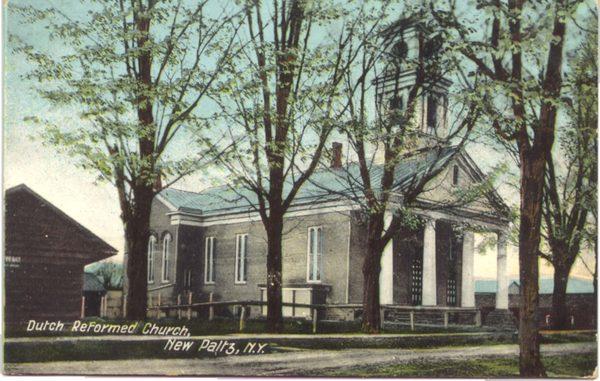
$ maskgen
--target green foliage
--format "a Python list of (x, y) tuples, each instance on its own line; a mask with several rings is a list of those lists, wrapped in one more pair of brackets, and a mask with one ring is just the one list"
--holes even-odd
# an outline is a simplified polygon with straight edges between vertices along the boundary
[(544, 213), (543, 228), (548, 250), (542, 250), (542, 256), (553, 264), (572, 263), (580, 252), (583, 243), (586, 250), (595, 251), (597, 223), (597, 122), (598, 83), (597, 68), (597, 18), (592, 16), (587, 19), (581, 28), (582, 38), (577, 50), (568, 55), (568, 68), (565, 95), (561, 104), (561, 110), (564, 114), (563, 126), (557, 131), (558, 145), (554, 150), (546, 170), (546, 184), (543, 208)]
[(119, 263), (109, 262), (100, 262), (94, 266), (89, 269), (92, 273), (96, 275), (101, 281), (103, 285), (106, 290), (122, 289), (124, 276), (123, 265)]
[(218, 124), (221, 134), (198, 134), (198, 140), (203, 147), (215, 147), (210, 152), (226, 170), (231, 189), (238, 191), (245, 189), (255, 194), (260, 208), (266, 210), (273, 203), (281, 202), (285, 210), (317, 166), (325, 150), (325, 144), (332, 132), (342, 127), (342, 114), (349, 109), (342, 96), (344, 77), (360, 67), (359, 52), (373, 48), (367, 36), (373, 35), (387, 18), (386, 11), (394, 1), (350, 3), (326, 0), (315, 2), (291, 2), (286, 9), (281, 0), (270, 3), (242, 1), (246, 13), (245, 26), (249, 33), (239, 35), (234, 44), (236, 54), (225, 64), (219, 80), (210, 95), (217, 108), (213, 115), (206, 118), (205, 124)]
[[(219, 7), (216, 1), (166, 1), (148, 0), (139, 2), (94, 0), (82, 5), (85, 10), (75, 15), (60, 5), (45, 7), (41, 4), (25, 7), (11, 1), (9, 10), (19, 16), (22, 28), (9, 36), (9, 45), (14, 53), (22, 56), (32, 67), (23, 78), (33, 83), (38, 94), (53, 107), (64, 112), (67, 123), (39, 115), (33, 115), (25, 119), (43, 127), (39, 135), (46, 144), (72, 156), (82, 168), (96, 172), (99, 179), (123, 187), (130, 204), (136, 202), (128, 190), (142, 184), (153, 184), (162, 177), (174, 181), (198, 168), (200, 157), (178, 149), (167, 149), (181, 131), (200, 125), (196, 109), (228, 56), (232, 37), (238, 30), (239, 16), (232, 7)], [(58, 52), (20, 35), (30, 23), (44, 26), (52, 44), (64, 46)], [(148, 62), (152, 65), (149, 74), (144, 72)], [(146, 109), (151, 115), (140, 117)], [(150, 23), (148, 28), (142, 27), (144, 22)]]

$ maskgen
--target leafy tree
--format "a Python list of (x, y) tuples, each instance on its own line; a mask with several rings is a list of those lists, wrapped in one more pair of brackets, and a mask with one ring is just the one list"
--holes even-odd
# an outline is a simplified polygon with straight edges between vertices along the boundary
[(539, 377), (545, 374), (539, 351), (540, 339), (536, 318), (539, 299), (538, 279), (539, 275), (538, 253), (540, 245), (543, 197), (547, 162), (550, 156), (555, 138), (555, 128), (563, 81), (563, 56), (566, 44), (566, 25), (575, 16), (580, 1), (559, 0), (535, 2), (520, 0), (476, 1), (477, 9), (468, 14), (477, 16), (472, 19), (458, 16), (455, 2), (437, 6), (435, 13), (439, 21), (448, 27), (447, 32), (454, 40), (453, 47), (472, 63), (474, 70), (485, 77), (486, 81), (480, 81), (476, 88), (482, 100), (490, 100), (482, 105), (498, 139), (515, 145), (519, 157), (520, 175), (519, 265), (521, 286), (519, 320), (520, 376)]
[(239, 16), (226, 7), (220, 8), (213, 1), (159, 0), (94, 0), (87, 3), (85, 11), (74, 14), (63, 6), (43, 8), (38, 5), (21, 6), (11, 2), (10, 9), (24, 16), (23, 26), (35, 23), (45, 26), (52, 42), (65, 46), (58, 55), (14, 35), (10, 37), (16, 53), (23, 54), (33, 67), (24, 78), (35, 83), (38, 94), (56, 108), (75, 115), (72, 126), (58, 125), (53, 121), (39, 116), (31, 118), (45, 127), (43, 137), (47, 143), (75, 157), (79, 165), (98, 174), (99, 178), (113, 184), (117, 189), (124, 229), (127, 279), (127, 318), (140, 320), (146, 316), (147, 298), (147, 244), (152, 200), (156, 193), (197, 168), (202, 157), (187, 156), (170, 149), (183, 129), (199, 125), (197, 110), (231, 52), (233, 40), (239, 27)]
[[(226, 170), (231, 189), (248, 202), (260, 216), (267, 238), (267, 329), (274, 332), (282, 330), (282, 242), (284, 217), (301, 188), (318, 166), (328, 138), (338, 124), (338, 119), (347, 108), (337, 102), (340, 84), (344, 76), (353, 66), (357, 51), (365, 42), (356, 38), (356, 29), (363, 27), (374, 30), (368, 23), (377, 24), (377, 20), (383, 18), (390, 2), (386, 0), (375, 6), (367, 4), (349, 4), (333, 1), (277, 0), (269, 3), (256, 0), (242, 1), (247, 32), (236, 41), (239, 52), (227, 67), (221, 85), (213, 95), (219, 111), (208, 122), (221, 121), (231, 148), (218, 161)], [(215, 146), (214, 138), (200, 137), (209, 146)], [(224, 150), (222, 146), (212, 151), (218, 155)]]
[(568, 328), (568, 310), (566, 304), (566, 291), (568, 279), (571, 269), (581, 250), (585, 239), (588, 225), (595, 231), (597, 225), (592, 222), (597, 203), (597, 101), (597, 39), (596, 35), (597, 21), (594, 17), (589, 23), (584, 42), (580, 44), (576, 56), (572, 59), (570, 75), (567, 79), (568, 92), (564, 107), (568, 121), (559, 136), (560, 147), (548, 158), (543, 203), (543, 233), (550, 249), (550, 253), (540, 252), (541, 256), (552, 264), (554, 271), (554, 287), (552, 303), (552, 325), (554, 329)]
[[(402, 13), (415, 15), (391, 23), (380, 29), (370, 45), (361, 50), (361, 69), (347, 73), (344, 83), (346, 101), (349, 106), (341, 130), (346, 136), (356, 160), (332, 171), (339, 177), (337, 181), (347, 186), (340, 192), (324, 186), (329, 192), (348, 198), (359, 207), (359, 215), (366, 232), (366, 251), (362, 269), (364, 281), (362, 331), (376, 334), (381, 328), (379, 279), (384, 248), (399, 232), (403, 236), (410, 234), (421, 221), (409, 210), (413, 207), (429, 208), (421, 202), (421, 196), (432, 189), (426, 186), (445, 170), (453, 157), (461, 151), (478, 117), (479, 111), (474, 103), (465, 98), (463, 112), (456, 113), (457, 123), (447, 127), (442, 119), (427, 131), (417, 116), (423, 105), (422, 100), (440, 93), (438, 86), (455, 68), (454, 61), (444, 54), (445, 47), (436, 23), (425, 15), (421, 6), (407, 6)], [(489, 182), (455, 193), (454, 201), (444, 201), (430, 208), (441, 209), (459, 205), (475, 198), (489, 188)], [(411, 178), (399, 176), (398, 167), (418, 167), (418, 175)], [(407, 47), (413, 43), (403, 36), (410, 30), (415, 31), (411, 37), (417, 45), (411, 52)], [(412, 74), (410, 86), (406, 89), (406, 77)], [(440, 107), (449, 99), (439, 98)], [(376, 108), (369, 105), (376, 98)], [(384, 94), (383, 87), (393, 95)], [(451, 141), (457, 145), (450, 149)]]
[(120, 289), (123, 284), (123, 266), (120, 264), (112, 262), (100, 262), (91, 272), (94, 274), (100, 279), (103, 285), (106, 290), (116, 289)]

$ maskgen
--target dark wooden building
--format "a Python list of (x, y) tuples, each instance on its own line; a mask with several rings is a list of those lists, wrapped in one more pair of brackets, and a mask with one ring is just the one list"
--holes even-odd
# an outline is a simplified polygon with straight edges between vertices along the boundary
[(6, 325), (21, 325), (31, 319), (42, 320), (74, 320), (81, 316), (84, 265), (115, 255), (118, 251), (23, 184), (7, 190), (5, 194), (5, 316)]

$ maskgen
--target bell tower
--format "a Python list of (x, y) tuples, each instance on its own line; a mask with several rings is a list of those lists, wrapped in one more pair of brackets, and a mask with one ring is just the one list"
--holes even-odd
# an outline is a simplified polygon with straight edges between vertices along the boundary
[[(398, 123), (412, 123), (412, 131), (422, 138), (444, 139), (448, 134), (447, 116), (448, 102), (448, 89), (452, 82), (443, 77), (438, 65), (443, 42), (440, 35), (435, 35), (422, 17), (410, 17), (397, 21), (384, 31), (382, 37), (384, 51), (381, 74), (375, 79), (376, 97), (376, 107), (380, 115), (390, 117), (393, 124), (395, 115)], [(401, 116), (403, 115), (412, 92), (418, 79), (421, 84), (417, 91), (417, 97), (415, 101), (415, 108), (410, 121), (403, 121)]]

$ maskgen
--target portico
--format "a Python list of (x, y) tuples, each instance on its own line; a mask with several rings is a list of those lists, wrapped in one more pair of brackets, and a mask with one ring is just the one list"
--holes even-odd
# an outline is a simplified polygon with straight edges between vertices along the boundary
[[(424, 212), (421, 216), (423, 225), (408, 236), (397, 235), (385, 248), (381, 262), (380, 287), (380, 302), (384, 305), (394, 305), (450, 306), (469, 308), (475, 308), (475, 283), (474, 279), (475, 249), (475, 232), (493, 232), (497, 234), (497, 282), (496, 309), (508, 310), (507, 245), (506, 232), (508, 223), (491, 221), (483, 215), (475, 215), (471, 218), (459, 217), (453, 214)], [(391, 221), (391, 213), (385, 217), (387, 226)]]

